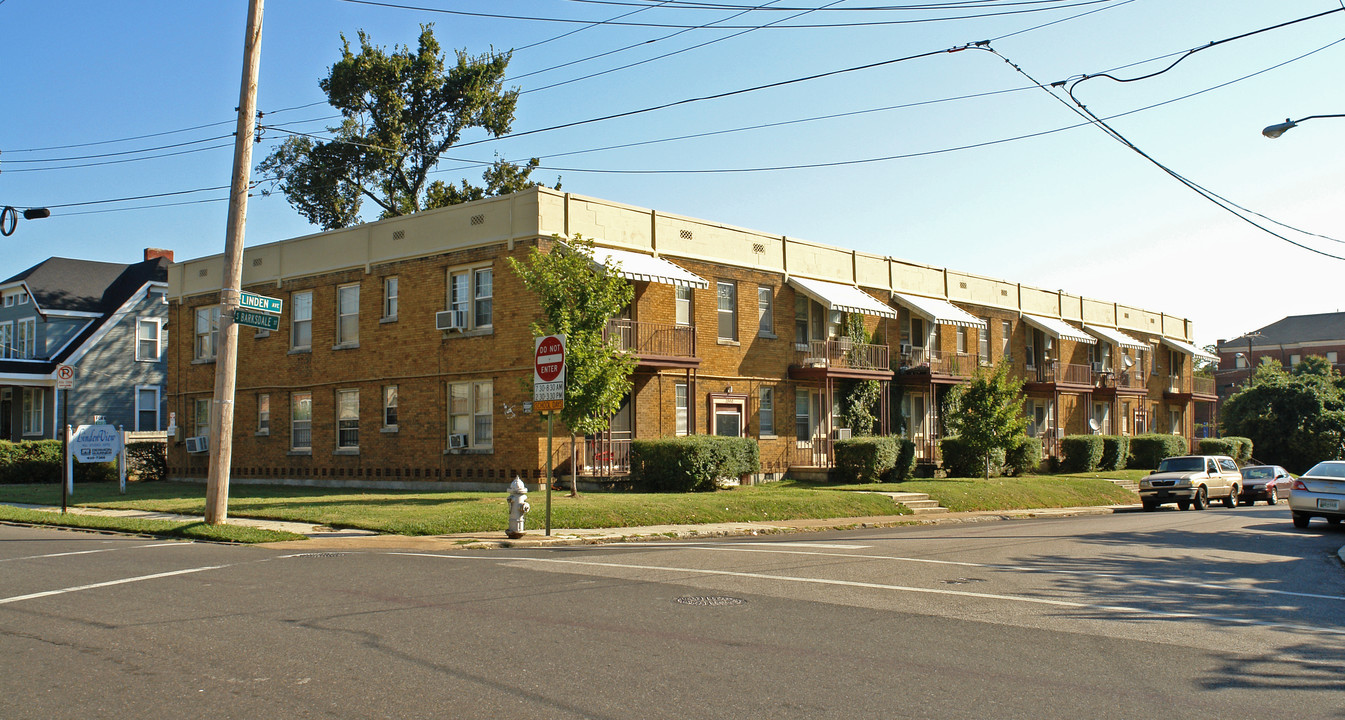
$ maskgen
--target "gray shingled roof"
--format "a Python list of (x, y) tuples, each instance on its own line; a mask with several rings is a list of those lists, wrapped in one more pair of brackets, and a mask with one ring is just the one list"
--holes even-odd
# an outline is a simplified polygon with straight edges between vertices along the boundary
[(132, 266), (122, 263), (112, 263), (52, 257), (6, 280), (5, 284), (22, 280), (32, 293), (39, 309), (106, 313), (116, 308), (110, 304), (117, 298), (108, 297), (110, 288)]
[[(1271, 346), (1283, 344), (1338, 340), (1345, 341), (1345, 312), (1336, 312), (1308, 315), (1290, 316), (1252, 332), (1252, 347)], [(1245, 336), (1226, 340), (1219, 344), (1219, 348), (1233, 350), (1246, 347), (1248, 339)]]

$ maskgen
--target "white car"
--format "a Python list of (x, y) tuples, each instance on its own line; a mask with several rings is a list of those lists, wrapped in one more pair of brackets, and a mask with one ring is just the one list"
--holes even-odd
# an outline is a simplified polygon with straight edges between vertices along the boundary
[(1321, 517), (1330, 525), (1338, 525), (1345, 516), (1345, 461), (1322, 461), (1293, 481), (1289, 501), (1294, 527), (1307, 528), (1311, 517)]

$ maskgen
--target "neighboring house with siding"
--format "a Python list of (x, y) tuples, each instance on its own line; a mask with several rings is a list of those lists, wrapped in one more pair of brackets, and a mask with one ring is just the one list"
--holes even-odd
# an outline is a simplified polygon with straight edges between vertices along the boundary
[[(59, 426), (89, 424), (99, 419), (132, 431), (162, 431), (167, 423), (164, 388), (167, 309), (165, 302), (167, 267), (172, 261), (172, 251), (146, 249), (142, 263), (122, 264), (53, 257), (0, 282), (0, 439), (15, 441), (60, 438)], [(74, 389), (69, 392), (69, 419), (62, 416), (65, 400), (56, 389), (56, 370), (61, 364), (75, 367)]]

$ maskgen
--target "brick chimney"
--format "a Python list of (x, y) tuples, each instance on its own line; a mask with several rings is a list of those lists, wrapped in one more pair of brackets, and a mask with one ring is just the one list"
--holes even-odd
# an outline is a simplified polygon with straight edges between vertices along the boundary
[(173, 250), (156, 248), (144, 248), (144, 260), (148, 261), (160, 258), (166, 258), (171, 264), (174, 260), (174, 254)]

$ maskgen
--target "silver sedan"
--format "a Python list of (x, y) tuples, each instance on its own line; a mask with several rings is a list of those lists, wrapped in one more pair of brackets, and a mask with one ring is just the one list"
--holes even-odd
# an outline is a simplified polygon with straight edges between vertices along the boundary
[(1323, 461), (1316, 465), (1293, 482), (1289, 502), (1295, 528), (1307, 528), (1311, 517), (1321, 517), (1330, 525), (1338, 525), (1345, 516), (1345, 461)]

